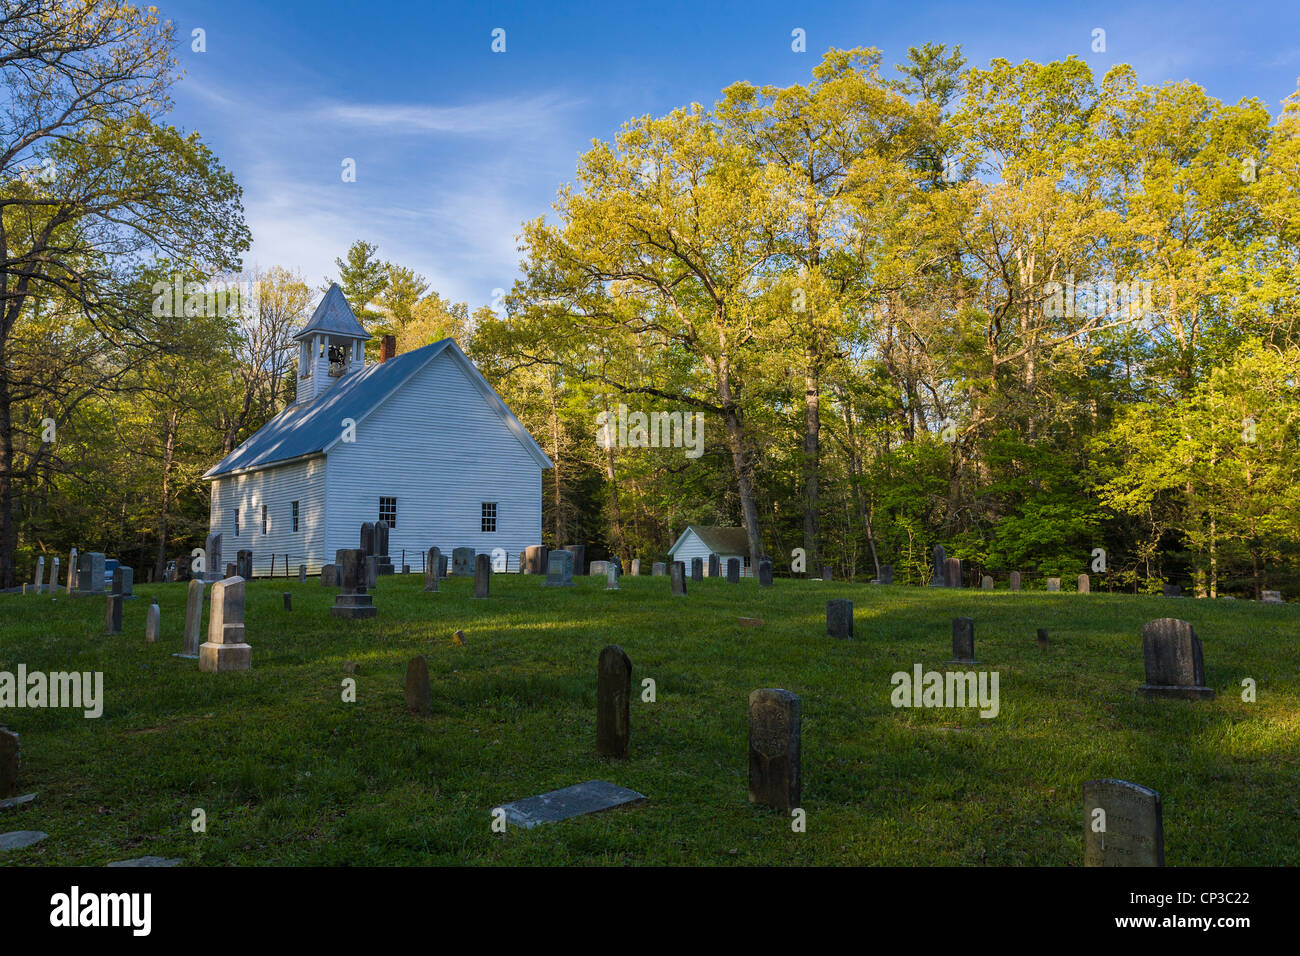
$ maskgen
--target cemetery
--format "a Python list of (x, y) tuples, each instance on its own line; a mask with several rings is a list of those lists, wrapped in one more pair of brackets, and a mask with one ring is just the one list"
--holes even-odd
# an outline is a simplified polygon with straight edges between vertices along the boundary
[[(356, 553), (339, 552), (345, 580), (337, 589), (291, 579), (137, 585), (137, 603), (104, 596), (0, 594), (0, 718), (0, 865), (101, 865), (152, 857), (158, 865), (658, 864), (663, 865), (1295, 865), (1300, 862), (1300, 822), (1293, 813), (1300, 686), (1294, 638), (1300, 627), (1291, 606), (1144, 596), (891, 586), (778, 575), (770, 587), (749, 578), (691, 580), (680, 561), (664, 577), (571, 574), (572, 552), (551, 551), (551, 575), (490, 572), (481, 553), (455, 575), (389, 574), (367, 590)], [(20, 661), (27, 672), (103, 673), (99, 717), (68, 708), (14, 707), (12, 675)], [(105, 634), (104, 605), (123, 607), (119, 632)], [(1087, 824), (1100, 806), (1109, 821), (1106, 842)], [(791, 829), (798, 809), (807, 829)]]

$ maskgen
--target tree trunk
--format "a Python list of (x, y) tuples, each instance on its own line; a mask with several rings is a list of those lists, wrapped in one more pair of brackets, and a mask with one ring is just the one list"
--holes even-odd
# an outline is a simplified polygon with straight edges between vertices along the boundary
[(811, 346), (808, 366), (805, 376), (805, 394), (803, 448), (804, 507), (803, 524), (803, 546), (806, 552), (809, 567), (820, 568), (819, 527), (819, 445), (820, 413), (820, 379), (817, 365), (819, 360), (815, 352), (816, 346)]

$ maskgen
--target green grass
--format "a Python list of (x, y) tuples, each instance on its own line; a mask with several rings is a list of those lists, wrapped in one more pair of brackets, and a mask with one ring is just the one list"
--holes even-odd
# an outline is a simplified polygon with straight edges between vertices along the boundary
[[(670, 597), (668, 578), (623, 578), (622, 590), (606, 593), (603, 580), (579, 578), (574, 589), (544, 589), (540, 577), (495, 576), (490, 600), (472, 600), (470, 579), (450, 579), (438, 595), (422, 593), (422, 576), (383, 578), (375, 596), (379, 617), (352, 623), (327, 616), (334, 592), (312, 582), (256, 581), (248, 586), (247, 629), (254, 662), (250, 673), (209, 675), (170, 654), (180, 649), (186, 585), (141, 585), (125, 608), (122, 636), (103, 637), (103, 600), (0, 595), (0, 670), (104, 671), (106, 704), (97, 721), (68, 710), (0, 710), (23, 743), (22, 792), (39, 791), (36, 802), (0, 814), (0, 830), (40, 829), (49, 840), (0, 857), (0, 864), (93, 865), (146, 854), (181, 857), (188, 865), (703, 864), (1079, 865), (1082, 858), (1081, 782), (1103, 776), (1132, 780), (1162, 793), (1168, 865), (1295, 865), (1300, 863), (1300, 816), (1294, 808), (1300, 758), (1300, 619), (1294, 606), (1103, 595), (954, 591), (784, 580), (762, 591), (754, 581), (691, 583), (687, 599)], [(747, 804), (747, 694), (758, 687), (785, 687), (802, 697), (805, 833), (793, 833), (787, 816)], [(915, 665), (941, 670), (950, 653), (953, 616), (976, 619), (976, 658), (1001, 674), (1001, 713), (987, 721), (974, 710), (893, 709), (890, 674)], [(1141, 624), (1162, 615), (1188, 618), (1203, 641), (1212, 702), (1142, 699)], [(501, 835), (490, 831), (493, 806), (590, 779), (604, 779), (646, 793), (646, 804)], [(634, 663), (630, 758), (611, 762), (593, 752), (597, 656), (606, 643), (620, 644)], [(434, 716), (426, 721), (406, 715), (402, 690), (406, 661), (426, 654), (434, 688)], [(825, 636), (825, 599), (854, 599), (857, 640), (841, 642)], [(142, 640), (150, 595), (162, 605), (163, 639), (154, 646)], [(344, 661), (360, 662), (357, 703), (341, 702)], [(1258, 703), (1241, 702), (1241, 680), (1258, 682)], [(657, 703), (639, 699), (645, 676), (657, 683)], [(195, 807), (207, 812), (207, 833), (189, 828)], [(1051, 630), (1051, 650), (1036, 648), (1037, 627)], [(739, 616), (762, 617), (762, 628), (739, 626)], [(465, 630), (468, 647), (450, 642), (456, 628)], [(293, 593), (293, 611), (281, 609), (284, 590)]]

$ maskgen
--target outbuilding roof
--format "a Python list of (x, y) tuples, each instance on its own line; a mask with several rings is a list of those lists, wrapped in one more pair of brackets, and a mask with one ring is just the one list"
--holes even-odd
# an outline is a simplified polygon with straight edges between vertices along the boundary
[(675, 553), (688, 532), (693, 531), (710, 551), (719, 555), (744, 555), (749, 553), (749, 542), (746, 530), (741, 527), (724, 527), (689, 525), (669, 550), (669, 553)]

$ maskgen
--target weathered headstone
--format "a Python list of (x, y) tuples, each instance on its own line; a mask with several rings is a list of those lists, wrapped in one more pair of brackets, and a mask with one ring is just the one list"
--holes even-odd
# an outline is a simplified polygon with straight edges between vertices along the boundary
[(585, 551), (585, 545), (567, 545), (564, 549), (572, 555), (573, 561), (572, 567), (573, 573), (580, 576), (586, 574)]
[(439, 559), (439, 575), (440, 579), (444, 579), (448, 576), (449, 562), (449, 557), (444, 554), (440, 554)]
[(1183, 597), (1182, 588), (1178, 585), (1166, 584), (1162, 586), (1162, 595), (1165, 597)]
[(105, 555), (98, 552), (89, 552), (80, 555), (78, 569), (78, 582), (75, 594), (80, 595), (104, 595), (105, 571)]
[(299, 564), (299, 583), (306, 583), (307, 577), (307, 566), (304, 564)]
[(630, 734), (630, 711), (632, 663), (622, 649), (615, 645), (607, 645), (600, 654), (598, 664), (597, 711), (597, 751), (601, 756), (626, 757)]
[(607, 562), (606, 573), (606, 589), (619, 589), (619, 572), (617, 564), (613, 562)]
[(336, 563), (341, 590), (329, 612), (333, 616), (348, 619), (359, 619), (373, 617), (377, 614), (377, 609), (373, 605), (373, 597), (367, 593), (364, 564), (367, 558), (361, 549), (341, 549), (336, 552)]
[(1009, 584), (1010, 590), (1015, 591), (1021, 590), (1021, 573), (1018, 571), (1011, 571), (1009, 578)]
[(292, 611), (292, 596), (291, 592), (283, 592), (283, 609), (287, 611)]
[(1083, 789), (1085, 867), (1119, 866), (1148, 867), (1165, 865), (1161, 797), (1156, 791), (1126, 781), (1114, 779), (1102, 779), (1084, 782)]
[(236, 576), (242, 578), (246, 581), (253, 579), (253, 552), (247, 549), (237, 550), (236, 561)]
[(524, 574), (544, 574), (546, 571), (548, 550), (543, 544), (526, 547), (523, 553)]
[(952, 588), (964, 588), (961, 558), (948, 558), (945, 562), (945, 579), (947, 587)]
[(203, 605), (204, 583), (197, 579), (192, 579), (188, 584), (187, 600), (182, 653), (175, 655), (187, 659), (198, 659), (199, 649), (203, 616)]
[(424, 590), (435, 592), (439, 591), (439, 586), (441, 563), (441, 550), (435, 546), (429, 549), (426, 556), (425, 579)]
[(981, 580), (981, 586), (982, 590), (994, 590), (994, 581), (992, 577), (988, 575), (984, 575)]
[(638, 559), (632, 559), (630, 567), (630, 574), (633, 576), (641, 576), (641, 559), (637, 558)]
[(147, 610), (146, 619), (145, 639), (147, 643), (156, 643), (158, 639), (160, 630), (160, 608), (155, 599)]
[(853, 604), (851, 600), (843, 599), (832, 599), (827, 602), (826, 609), (827, 631), (829, 636), (843, 639), (853, 637)]
[(378, 561), (376, 555), (367, 555), (364, 559), (364, 566), (363, 570), (365, 585), (367, 589), (373, 589), (377, 588), (378, 574)]
[(1090, 579), (1088, 573), (1083, 573), (1078, 576), (1077, 583), (1077, 593), (1085, 594), (1090, 593)]
[[(232, 577), (237, 576), (238, 564), (235, 562), (227, 562), (225, 566), (225, 577)], [(178, 580), (182, 580), (179, 577)]]
[(205, 568), (204, 579), (209, 582), (217, 581), (222, 579), (223, 561), (222, 546), (223, 542), (222, 533), (210, 533), (205, 540)]
[(176, 558), (174, 562), (174, 571), (175, 581), (185, 582), (196, 576), (192, 573), (193, 565), (193, 560), (190, 554), (184, 554)]
[(1193, 700), (1213, 699), (1215, 692), (1205, 685), (1202, 643), (1189, 622), (1171, 618), (1164, 618), (1146, 623), (1143, 628), (1143, 651), (1145, 674), (1145, 682), (1138, 691), (1147, 697), (1174, 697)]
[(1046, 590), (1049, 592), (1060, 592), (1060, 577), (1048, 577), (1046, 583)]
[(685, 566), (684, 562), (678, 561), (674, 561), (670, 567), (670, 582), (671, 592), (673, 596), (685, 596), (687, 592), (686, 587), (686, 579)]
[(799, 698), (785, 689), (758, 689), (749, 694), (749, 799), (751, 803), (772, 807), (787, 812), (801, 805), (801, 757), (800, 753), (801, 709)]
[(418, 655), (409, 661), (406, 673), (404, 691), (406, 706), (409, 713), (416, 716), (427, 717), (431, 715), (432, 704), (431, 686), (426, 657)]
[(1039, 628), (1041, 629), (1037, 629), (1037, 646), (1041, 649), (1047, 649), (1049, 646), (1049, 634), (1047, 629)]
[(371, 522), (363, 522), (360, 527), (359, 546), (363, 553), (363, 556), (375, 555), (375, 525)]
[(7, 851), (24, 848), (40, 842), (49, 837), (46, 832), (25, 830), (0, 834), (0, 851)]
[(199, 671), (213, 673), (231, 671), (245, 671), (251, 669), (251, 647), (245, 641), (244, 609), (245, 605), (245, 580), (238, 576), (212, 583), (210, 590), (208, 640), (199, 647)]
[(548, 566), (545, 586), (552, 587), (568, 587), (573, 586), (573, 554), (568, 549), (551, 552), (548, 557)]
[(605, 577), (608, 571), (611, 566), (611, 562), (602, 560), (591, 562), (589, 570), (591, 576)]
[(879, 583), (886, 585), (892, 585), (894, 582), (894, 567), (890, 564), (885, 564), (881, 566), (880, 572)]
[(664, 576), (667, 572), (667, 565), (663, 562), (654, 562), (652, 565), (652, 576)]
[(577, 816), (638, 802), (646, 799), (643, 794), (597, 779), (506, 804), (499, 807), (509, 825), (527, 829), (544, 823), (561, 821)]
[(381, 575), (390, 575), (396, 572), (389, 551), (389, 542), (390, 528), (388, 522), (380, 519), (374, 526), (374, 534), (376, 557), (377, 573)]
[(822, 578), (823, 582), (829, 582), (833, 580), (833, 570), (831, 565), (823, 565), (822, 572)]
[(694, 582), (702, 582), (704, 577), (704, 563), (702, 557), (694, 557), (691, 561), (691, 580)]
[(769, 587), (773, 585), (773, 574), (772, 563), (770, 559), (765, 558), (759, 561), (758, 570), (758, 582), (760, 586)]
[(475, 549), (468, 547), (458, 547), (453, 550), (452, 557), (452, 574), (456, 576), (469, 575), (473, 573), (475, 560)]
[(726, 578), (729, 583), (736, 584), (740, 582), (741, 561), (737, 558), (729, 558), (727, 561), (727, 569)]
[(929, 587), (946, 587), (946, 570), (945, 566), (946, 556), (945, 550), (941, 544), (936, 544), (933, 550), (933, 562), (932, 579)]
[(973, 619), (960, 617), (952, 619), (952, 639), (953, 657), (950, 663), (967, 664), (977, 663), (974, 658), (974, 637), (975, 631)]
[(133, 591), (134, 575), (133, 567), (121, 566), (117, 569), (121, 572), (122, 584), (121, 588), (123, 597), (129, 599), (134, 597)]
[(35, 574), (34, 587), (37, 594), (41, 593), (44, 589), (45, 559), (43, 555), (38, 557), (35, 569)]
[(112, 590), (106, 597), (106, 635), (116, 635), (121, 633), (122, 614), (124, 597), (122, 590), (123, 582), (122, 569), (118, 568), (114, 572)]
[(55, 556), (52, 562), (48, 582), (46, 589), (47, 593), (55, 593), (59, 585), (60, 561), (59, 557)]
[(321, 573), (321, 585), (325, 587), (338, 587), (338, 569), (336, 564), (331, 563), (323, 566)]
[(721, 576), (720, 557), (715, 553), (711, 553), (708, 557), (707, 572), (707, 576), (712, 579)]
[(70, 596), (76, 589), (76, 582), (79, 568), (78, 559), (78, 549), (74, 547), (70, 551), (67, 572), (66, 594)]
[(1261, 593), (1260, 603), (1280, 604), (1284, 603), (1281, 594), (1280, 590), (1263, 590)]
[(492, 574), (491, 559), (490, 554), (481, 553), (476, 556), (475, 563), (474, 590), (474, 598), (481, 599), (489, 597), (490, 583)]
[(18, 779), (20, 759), (19, 736), (0, 724), (0, 800), (18, 796)]

